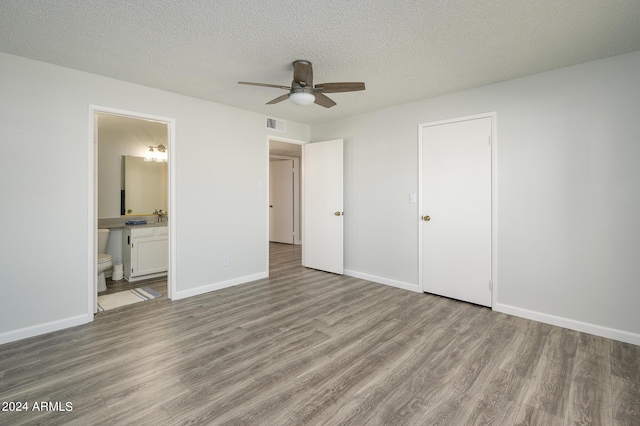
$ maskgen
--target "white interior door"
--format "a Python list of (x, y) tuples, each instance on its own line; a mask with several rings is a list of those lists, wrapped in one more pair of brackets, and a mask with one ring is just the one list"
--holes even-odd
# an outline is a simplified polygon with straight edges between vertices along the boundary
[(422, 287), (423, 291), (457, 299), (485, 306), (491, 306), (491, 130), (491, 116), (435, 125), (422, 126), (421, 190), (422, 216)]
[(303, 145), (303, 213), (302, 258), (303, 266), (339, 274), (343, 274), (343, 139), (313, 143)]
[(274, 242), (294, 244), (294, 191), (293, 160), (270, 161), (269, 200), (269, 237), (270, 241)]

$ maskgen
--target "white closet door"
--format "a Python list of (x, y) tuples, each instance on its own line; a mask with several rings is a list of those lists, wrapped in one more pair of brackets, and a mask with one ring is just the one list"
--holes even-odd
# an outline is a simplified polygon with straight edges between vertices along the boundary
[(423, 291), (486, 306), (491, 306), (491, 147), (491, 117), (482, 118), (422, 127), (422, 195), (422, 285)]

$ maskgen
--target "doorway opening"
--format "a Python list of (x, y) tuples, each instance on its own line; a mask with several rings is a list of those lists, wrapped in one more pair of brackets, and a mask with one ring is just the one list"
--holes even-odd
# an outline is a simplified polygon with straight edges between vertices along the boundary
[[(268, 136), (267, 142), (270, 146), (272, 142), (285, 142), (287, 144), (304, 145), (300, 153), (299, 166), (300, 197), (299, 210), (299, 228), (300, 264), (306, 267), (339, 274), (343, 273), (344, 267), (343, 214), (343, 140), (339, 139), (309, 143)], [(274, 151), (268, 149), (276, 156), (284, 154), (275, 151), (276, 147), (288, 147), (274, 143)], [(272, 202), (271, 193), (275, 191), (270, 188), (269, 199)], [(286, 182), (287, 192), (292, 185)], [(269, 242), (269, 251), (274, 243)]]
[[(112, 270), (115, 275), (100, 295), (106, 295), (122, 289), (142, 287), (152, 287), (165, 293), (170, 300), (175, 292), (175, 165), (172, 159), (175, 149), (175, 119), (109, 108), (90, 106), (89, 116), (90, 148), (90, 175), (94, 178), (90, 187), (89, 230), (89, 262), (88, 309), (91, 319), (98, 310), (98, 242), (98, 228), (109, 229), (107, 253), (118, 268), (107, 268), (107, 277)], [(151, 257), (148, 251), (132, 254), (133, 250), (129, 250), (132, 230), (122, 226), (129, 220), (144, 220), (155, 225), (154, 238), (147, 238), (145, 249), (152, 246), (156, 253)], [(164, 147), (166, 162), (158, 156), (158, 147)], [(131, 258), (140, 262), (140, 270), (132, 269)], [(154, 156), (149, 155), (150, 147), (154, 147)], [(124, 263), (128, 271), (122, 272)], [(149, 167), (145, 168), (145, 156)]]
[(269, 176), (268, 191), (269, 208), (268, 239), (269, 248), (268, 253), (273, 250), (286, 250), (292, 253), (299, 253), (302, 245), (302, 235), (301, 231), (302, 217), (301, 211), (302, 205), (302, 183), (301, 179), (302, 147), (306, 142), (272, 136), (268, 136), (268, 147)]

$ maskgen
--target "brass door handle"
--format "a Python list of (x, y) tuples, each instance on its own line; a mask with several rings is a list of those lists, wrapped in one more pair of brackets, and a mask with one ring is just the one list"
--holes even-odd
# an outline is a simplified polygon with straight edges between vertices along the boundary
[(343, 215), (343, 212), (337, 211), (333, 214), (336, 216), (340, 216)]
[(430, 221), (430, 216), (426, 215), (422, 217), (422, 220), (425, 221)]

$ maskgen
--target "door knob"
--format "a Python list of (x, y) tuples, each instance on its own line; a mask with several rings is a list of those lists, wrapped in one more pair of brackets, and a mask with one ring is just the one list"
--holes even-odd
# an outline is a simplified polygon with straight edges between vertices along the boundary
[(425, 221), (430, 221), (430, 216), (426, 215), (422, 217), (422, 220)]
[(273, 205), (268, 206), (271, 208), (273, 208)]
[(337, 211), (333, 214), (336, 216), (341, 216), (343, 213), (339, 211)]

